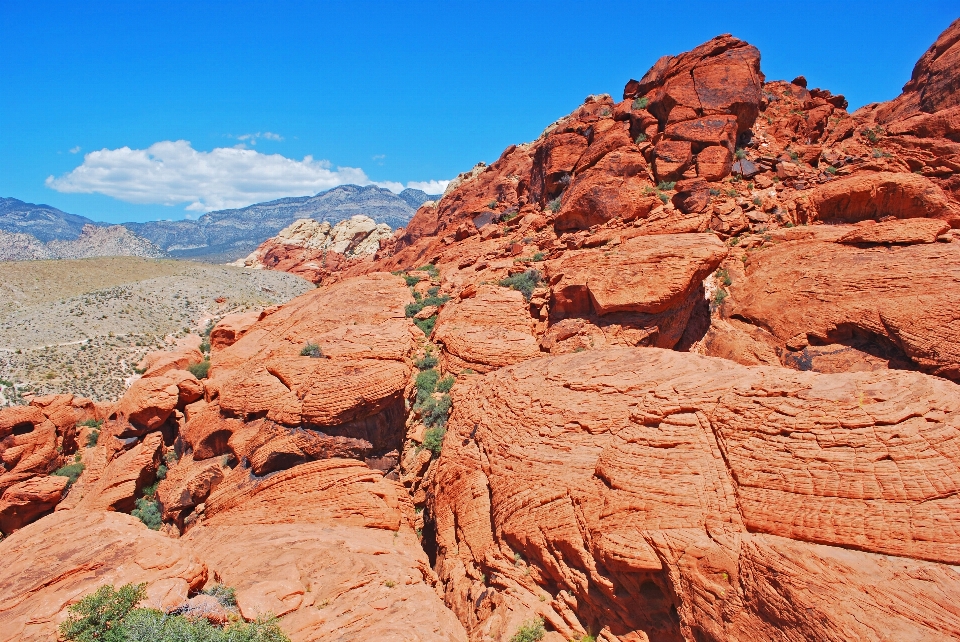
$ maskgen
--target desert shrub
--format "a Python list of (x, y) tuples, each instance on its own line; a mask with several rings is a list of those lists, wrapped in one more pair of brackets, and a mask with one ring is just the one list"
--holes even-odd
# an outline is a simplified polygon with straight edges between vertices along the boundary
[(835, 175), (838, 171), (836, 167), (832, 166), (827, 166), (825, 169), (826, 172), (832, 175)]
[(74, 463), (66, 465), (54, 471), (52, 475), (68, 477), (68, 481), (67, 488), (71, 487), (77, 480), (83, 471), (85, 467), (82, 462), (74, 461)]
[(725, 286), (730, 286), (732, 282), (731, 277), (726, 269), (721, 268), (716, 271), (715, 275), (718, 281)]
[(492, 209), (490, 210), (496, 209), (497, 205), (499, 204), (497, 200), (491, 200), (487, 205), (488, 209)]
[(88, 427), (97, 429), (101, 428), (103, 424), (102, 420), (87, 419), (82, 421), (77, 424), (78, 427)]
[(552, 199), (547, 205), (547, 209), (554, 213), (558, 212), (561, 208), (562, 203), (561, 201), (561, 197), (557, 196), (559, 197)]
[(789, 151), (788, 154), (791, 160), (796, 161), (800, 160), (799, 159), (799, 154), (795, 151)]
[(94, 593), (83, 598), (77, 603), (70, 606), (68, 619), (59, 626), (60, 635), (67, 640), (82, 642), (125, 642), (127, 637), (123, 628), (123, 621), (137, 603), (145, 597), (146, 584), (128, 584), (115, 591), (112, 585), (102, 586)]
[(420, 312), (424, 307), (431, 306), (441, 307), (445, 303), (450, 300), (450, 296), (443, 296), (431, 295), (428, 291), (428, 296), (420, 298), (414, 302), (405, 306), (405, 316), (410, 319)]
[(221, 605), (227, 608), (231, 608), (236, 606), (236, 590), (232, 587), (221, 584), (215, 584), (211, 587), (203, 590), (202, 593), (213, 597), (219, 601)]
[(641, 143), (645, 142), (647, 139), (647, 135), (644, 133), (640, 133), (635, 139), (635, 143), (639, 145)]
[(758, 207), (762, 205), (762, 199), (759, 197), (754, 197), (752, 201), (754, 205)]
[(451, 400), (448, 394), (444, 394), (439, 400), (432, 396), (426, 399), (420, 407), (422, 418), (424, 425), (431, 427), (437, 426), (441, 427), (445, 424), (451, 408), (452, 404)]
[(412, 287), (421, 281), (421, 277), (407, 274), (402, 275), (405, 281), (407, 286)]
[(612, 111), (607, 107), (603, 107), (600, 112), (600, 116), (603, 117), (609, 117), (612, 113)]
[(499, 281), (499, 285), (503, 287), (507, 287), (521, 292), (527, 300), (530, 300), (533, 291), (540, 282), (541, 276), (538, 270), (534, 269), (529, 269), (524, 272), (516, 274)]
[(510, 642), (540, 642), (546, 633), (543, 619), (537, 618), (523, 623), (514, 636), (510, 640)]
[(130, 514), (140, 520), (151, 530), (158, 530), (162, 524), (159, 502), (155, 499), (141, 498), (135, 501), (136, 508)]
[(436, 320), (437, 317), (435, 315), (426, 319), (415, 319), (414, 324), (428, 337), (431, 335), (435, 326)]
[(424, 271), (430, 274), (431, 278), (435, 278), (439, 277), (439, 271), (435, 265), (431, 264), (427, 264), (420, 267), (419, 270)]
[(745, 150), (741, 148), (737, 148), (735, 151), (734, 155), (736, 159), (741, 160), (739, 159), (744, 159), (746, 156), (746, 152)]
[(657, 184), (657, 189), (661, 191), (669, 191), (674, 189), (676, 185), (676, 181), (662, 181)]
[(646, 97), (641, 97), (636, 99), (632, 105), (633, 109), (645, 109), (649, 103), (649, 99)]
[(0, 386), (5, 387), (13, 387), (13, 382), (4, 379), (0, 379)]
[(439, 378), (439, 372), (432, 368), (419, 372), (415, 380), (415, 384), (418, 390), (418, 401), (421, 394), (424, 399), (433, 393), (436, 389)]
[(414, 365), (420, 370), (428, 370), (438, 365), (439, 361), (432, 353), (432, 351), (428, 351), (423, 358), (415, 360)]
[(274, 618), (262, 619), (248, 623), (237, 620), (230, 621), (223, 629), (202, 618), (191, 618), (178, 614), (167, 614), (156, 609), (134, 608), (145, 595), (145, 584), (134, 585), (128, 584), (116, 590), (110, 585), (104, 586), (69, 608), (69, 619), (60, 625), (60, 634), (65, 640), (83, 642), (289, 642)]
[(715, 292), (713, 298), (713, 302), (714, 306), (719, 307), (724, 301), (728, 295), (727, 291), (719, 287)]
[(543, 261), (544, 260), (546, 256), (544, 252), (539, 251), (533, 254), (532, 261), (537, 262)]
[(98, 443), (99, 438), (100, 434), (99, 430), (93, 430), (88, 434), (86, 442), (86, 447), (91, 448), (95, 447)]
[(439, 456), (441, 451), (443, 441), (445, 434), (445, 428), (441, 427), (435, 427), (427, 430), (424, 432), (423, 448), (430, 450), (434, 456)]
[(208, 376), (210, 365), (209, 358), (199, 363), (188, 365), (186, 369), (198, 379), (204, 379)]
[(202, 353), (209, 353), (211, 349), (211, 345), (209, 341), (210, 340), (204, 339), (201, 343), (199, 348)]
[(318, 345), (311, 342), (309, 342), (303, 346), (300, 352), (300, 356), (315, 358), (321, 358), (324, 356), (321, 349)]
[(455, 382), (455, 378), (451, 375), (448, 374), (439, 380), (436, 385), (436, 389), (438, 392), (445, 393), (449, 392), (452, 388)]

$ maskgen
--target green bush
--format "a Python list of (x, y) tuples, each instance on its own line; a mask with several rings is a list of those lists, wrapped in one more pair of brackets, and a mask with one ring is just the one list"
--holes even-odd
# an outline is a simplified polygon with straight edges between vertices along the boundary
[(416, 300), (416, 301), (405, 306), (405, 316), (408, 318), (412, 318), (424, 308), (428, 306), (435, 306), (439, 308), (448, 301), (450, 300), (450, 296), (440, 296), (432, 295)]
[(543, 261), (547, 255), (543, 252), (539, 251), (533, 254), (532, 261), (537, 262)]
[(212, 331), (216, 324), (213, 319), (209, 320), (207, 325), (202, 333), (202, 337), (209, 337)]
[(455, 378), (451, 375), (448, 374), (438, 381), (436, 385), (436, 390), (442, 393), (446, 393), (451, 390), (455, 382)]
[(525, 622), (518, 630), (516, 634), (510, 639), (510, 642), (539, 642), (544, 637), (545, 633), (544, 621), (541, 617), (534, 620)]
[(435, 278), (439, 277), (439, 271), (434, 264), (427, 264), (420, 267), (419, 270), (424, 271), (430, 274), (431, 278)]
[(663, 191), (669, 191), (674, 189), (676, 185), (676, 181), (662, 181), (658, 184), (657, 189)]
[(426, 395), (432, 394), (436, 389), (437, 384), (440, 377), (439, 372), (435, 369), (432, 368), (419, 372), (415, 380), (415, 384), (418, 390), (418, 394), (423, 393)]
[(645, 109), (649, 103), (649, 99), (646, 97), (641, 97), (636, 99), (632, 105), (633, 109)]
[(647, 136), (646, 134), (641, 132), (635, 139), (635, 143), (639, 145), (647, 140)]
[(91, 448), (95, 447), (98, 443), (98, 441), (100, 434), (99, 430), (93, 430), (88, 434), (86, 442), (86, 447)]
[(434, 456), (439, 456), (441, 451), (443, 441), (445, 434), (445, 428), (441, 427), (435, 427), (427, 430), (424, 432), (423, 448), (431, 451)]
[(156, 609), (134, 608), (145, 595), (145, 584), (134, 585), (128, 584), (117, 590), (108, 585), (100, 588), (96, 593), (87, 596), (69, 608), (69, 619), (60, 625), (60, 634), (65, 640), (80, 642), (289, 642), (274, 618), (260, 619), (255, 622), (230, 621), (223, 629), (202, 618), (192, 618), (181, 615), (167, 614)]
[(426, 319), (415, 319), (414, 324), (423, 332), (425, 336), (429, 337), (431, 335), (435, 325), (437, 317), (435, 315)]
[(561, 201), (561, 197), (558, 197), (550, 201), (547, 205), (548, 210), (554, 213), (558, 212), (561, 208), (562, 203)]
[(832, 175), (835, 175), (838, 171), (836, 167), (832, 166), (827, 166), (825, 169), (826, 172)]
[(211, 349), (211, 345), (209, 341), (205, 339), (201, 342), (200, 347), (200, 351), (203, 353), (209, 353)]
[(713, 302), (714, 306), (719, 307), (724, 301), (728, 297), (728, 292), (722, 288), (718, 288), (715, 292), (713, 298)]
[(321, 358), (324, 356), (321, 349), (317, 344), (311, 342), (307, 342), (301, 350), (299, 354), (302, 356), (314, 358)]
[(521, 292), (527, 300), (530, 300), (533, 291), (541, 281), (541, 274), (535, 269), (529, 269), (524, 272), (516, 274), (499, 281), (499, 285), (503, 287), (507, 287)]
[(186, 369), (198, 379), (204, 379), (208, 376), (210, 365), (209, 358), (199, 363), (188, 365)]
[(731, 278), (728, 271), (725, 269), (721, 268), (716, 271), (715, 275), (718, 281), (725, 286), (730, 286), (732, 282)]
[(77, 480), (83, 471), (85, 467), (83, 463), (75, 461), (75, 462), (64, 466), (54, 471), (52, 475), (68, 477), (68, 481), (67, 488), (71, 487)]
[(415, 360), (414, 365), (420, 370), (428, 370), (437, 366), (439, 362), (436, 356), (433, 355), (431, 351), (428, 351), (423, 358)]
[(83, 421), (82, 421), (77, 424), (78, 427), (88, 427), (96, 429), (100, 429), (104, 422), (101, 420), (88, 419)]
[(744, 159), (746, 156), (746, 152), (745, 150), (741, 148), (737, 148), (735, 151), (734, 155), (736, 159), (741, 160), (739, 159)]
[(135, 501), (136, 508), (129, 514), (139, 519), (151, 530), (159, 530), (162, 524), (160, 508), (159, 502), (155, 499), (141, 498)]
[(203, 590), (202, 593), (213, 597), (219, 601), (221, 605), (227, 608), (231, 608), (236, 606), (236, 591), (234, 588), (221, 584), (215, 584), (211, 587)]
[(402, 275), (405, 281), (407, 286), (412, 287), (421, 281), (421, 277), (407, 274)]
[(439, 400), (432, 396), (428, 398), (420, 405), (420, 409), (424, 425), (431, 427), (437, 426), (441, 427), (445, 424), (451, 408), (452, 404), (451, 400), (448, 394), (444, 394)]

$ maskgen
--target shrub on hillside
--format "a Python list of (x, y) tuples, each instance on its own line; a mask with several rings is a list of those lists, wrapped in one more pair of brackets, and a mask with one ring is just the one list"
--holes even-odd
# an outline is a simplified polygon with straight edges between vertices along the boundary
[(189, 364), (186, 369), (198, 379), (204, 379), (208, 376), (210, 365), (209, 359), (205, 359), (205, 360), (195, 364)]
[(527, 300), (530, 300), (533, 291), (540, 282), (541, 278), (540, 272), (535, 269), (529, 269), (521, 273), (516, 274), (499, 281), (499, 285), (503, 287), (507, 287), (521, 292)]

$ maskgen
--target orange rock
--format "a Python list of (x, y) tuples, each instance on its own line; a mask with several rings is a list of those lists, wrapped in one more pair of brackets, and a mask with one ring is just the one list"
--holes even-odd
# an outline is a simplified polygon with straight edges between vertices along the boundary
[(692, 144), (688, 141), (663, 140), (655, 146), (656, 159), (654, 163), (655, 174), (658, 181), (677, 181), (692, 163)]
[(557, 230), (585, 229), (593, 225), (601, 224), (618, 217), (628, 221), (646, 217), (653, 208), (661, 203), (652, 193), (652, 184), (647, 174), (647, 166), (643, 155), (634, 150), (617, 150), (606, 155), (590, 169), (576, 176), (567, 192), (561, 198), (561, 209), (555, 221)]
[(199, 399), (202, 395), (202, 384), (191, 373), (180, 370), (170, 370), (161, 375), (137, 380), (127, 391), (118, 405), (116, 412), (119, 417), (124, 418), (137, 427), (146, 432), (157, 430), (164, 424), (178, 406), (182, 407)]
[(704, 149), (697, 154), (696, 161), (698, 176), (707, 181), (718, 181), (729, 175), (731, 170), (733, 159), (733, 155), (726, 147), (718, 146), (711, 146)]
[(540, 351), (533, 333), (534, 322), (530, 315), (527, 302), (520, 292), (492, 285), (481, 285), (473, 297), (445, 305), (438, 316), (432, 339), (444, 347), (444, 356), (452, 361), (446, 369), (458, 372), (464, 368), (470, 368), (479, 372), (484, 372), (538, 356)]
[(930, 218), (946, 220), (952, 227), (960, 227), (960, 205), (953, 203), (943, 194), (942, 190), (925, 177), (907, 173), (880, 172), (867, 174), (857, 174), (841, 179), (831, 181), (815, 189), (806, 203), (801, 204), (805, 222), (817, 221), (852, 222), (889, 216), (901, 219), (914, 218)]
[(237, 470), (220, 485), (207, 502), (206, 516), (181, 540), (202, 556), (225, 584), (237, 588), (238, 607), (246, 618), (270, 611), (281, 616), (280, 625), (293, 641), (315, 640), (335, 635), (359, 636), (366, 639), (467, 640), (463, 628), (434, 591), (435, 576), (426, 557), (401, 512), (405, 496), (403, 489), (357, 461), (331, 459), (299, 465), (252, 484), (247, 473)]
[(207, 567), (179, 541), (149, 530), (138, 520), (128, 515), (110, 512), (69, 510), (56, 512), (22, 529), (0, 542), (0, 556), (4, 561), (0, 573), (0, 641), (38, 642), (56, 639), (56, 627), (67, 616), (67, 607), (106, 584), (118, 587), (125, 584), (146, 582), (149, 586), (170, 579), (178, 579), (186, 583), (189, 590), (198, 591), (207, 581)]
[(255, 311), (250, 312), (225, 315), (214, 327), (210, 334), (210, 342), (212, 350), (220, 350), (234, 344), (259, 318), (259, 312)]
[[(960, 539), (943, 527), (956, 511), (952, 487), (960, 482), (960, 460), (955, 456), (960, 400), (956, 384), (917, 373), (885, 372), (826, 375), (766, 367), (745, 368), (724, 360), (655, 349), (594, 350), (506, 367), (454, 390), (455, 404), (427, 508), (437, 527), (437, 569), (446, 586), (445, 598), (473, 636), (484, 630), (506, 640), (521, 622), (538, 615), (566, 640), (607, 625), (622, 639), (777, 639), (787, 621), (796, 639), (829, 639), (828, 631), (843, 631), (847, 639), (869, 639), (877, 629), (908, 631), (918, 639), (960, 635), (960, 614), (954, 608), (960, 577), (951, 565), (960, 560)], [(905, 594), (923, 595), (923, 604), (901, 600)], [(941, 445), (929, 452), (931, 439)]]
[[(960, 290), (945, 285), (960, 280), (960, 246), (954, 242), (885, 247), (858, 247), (816, 240), (802, 240), (782, 243), (751, 255), (744, 280), (731, 287), (734, 304), (731, 314), (767, 330), (783, 348), (795, 355), (783, 363), (802, 369), (815, 368), (818, 346), (834, 350), (854, 349), (860, 353), (858, 369), (881, 367), (919, 367), (923, 371), (956, 380), (960, 379), (960, 323), (955, 312), (960, 306)], [(849, 355), (838, 364), (841, 370), (850, 369)], [(854, 234), (869, 230), (886, 224), (854, 228)], [(849, 231), (849, 227), (835, 230), (841, 237)]]
[(183, 528), (183, 518), (197, 506), (205, 501), (211, 493), (224, 478), (224, 467), (221, 461), (208, 459), (202, 462), (194, 462), (193, 455), (189, 454), (182, 457), (175, 465), (171, 466), (165, 479), (160, 482), (157, 488), (157, 496), (163, 508), (163, 521), (177, 524), (178, 528)]
[(42, 515), (52, 510), (61, 499), (68, 483), (68, 478), (63, 476), (42, 476), (31, 478), (7, 487), (0, 498), (0, 532), (10, 534), (27, 524), (34, 521)]
[(144, 487), (153, 482), (160, 464), (163, 450), (163, 439), (161, 434), (155, 432), (146, 436), (142, 442), (109, 463), (102, 473), (97, 483), (84, 492), (76, 506), (76, 510), (93, 511), (112, 511), (129, 512), (134, 508), (136, 498), (140, 496)]
[(203, 360), (203, 356), (199, 349), (201, 341), (199, 335), (190, 334), (179, 342), (175, 349), (166, 351), (155, 351), (147, 353), (141, 362), (139, 367), (144, 370), (143, 377), (152, 377), (161, 375), (173, 370), (186, 370), (189, 365), (199, 363)]
[(907, 219), (883, 222), (878, 224), (859, 227), (842, 236), (837, 242), (848, 244), (905, 244), (932, 243), (940, 236), (950, 229), (949, 224), (941, 220), (912, 218)]

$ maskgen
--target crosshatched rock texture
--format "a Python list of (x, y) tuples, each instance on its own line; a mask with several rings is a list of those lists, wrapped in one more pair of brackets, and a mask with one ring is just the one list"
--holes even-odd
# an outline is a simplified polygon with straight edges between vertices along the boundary
[[(503, 635), (536, 612), (567, 639), (606, 627), (622, 639), (807, 639), (884, 639), (892, 629), (931, 640), (934, 633), (960, 635), (960, 611), (955, 607), (960, 577), (952, 567), (960, 560), (957, 489), (960, 480), (960, 389), (953, 383), (917, 373), (883, 372), (826, 375), (765, 367), (746, 368), (728, 361), (650, 348), (595, 351), (529, 361), (487, 375), (459, 393), (437, 472), (431, 508), (436, 520), (439, 573), (446, 586), (446, 600), (479, 639), (484, 634)], [(923, 608), (902, 596), (915, 590), (926, 596)], [(892, 592), (888, 583), (895, 578), (901, 589)]]
[(208, 579), (207, 566), (182, 543), (146, 528), (139, 520), (125, 514), (92, 510), (70, 510), (57, 512), (16, 532), (0, 544), (3, 563), (0, 567), (0, 640), (7, 642), (48, 641), (57, 639), (56, 628), (67, 617), (67, 607), (106, 584), (146, 583), (170, 590), (178, 589), (185, 596), (189, 590), (200, 590)]

